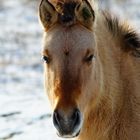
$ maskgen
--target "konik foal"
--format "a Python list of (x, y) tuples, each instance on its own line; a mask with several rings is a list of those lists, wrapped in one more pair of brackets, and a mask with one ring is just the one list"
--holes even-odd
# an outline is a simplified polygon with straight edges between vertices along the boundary
[(99, 11), (95, 1), (79, 0), (49, 0), (42, 0), (39, 10), (40, 19), (44, 28), (44, 41), (42, 53), (44, 61), (45, 81), (45, 85), (49, 99), (51, 103), (53, 111), (53, 122), (59, 136), (66, 138), (75, 138), (75, 140), (140, 140), (140, 39), (133, 29), (126, 24), (119, 21), (103, 11)]

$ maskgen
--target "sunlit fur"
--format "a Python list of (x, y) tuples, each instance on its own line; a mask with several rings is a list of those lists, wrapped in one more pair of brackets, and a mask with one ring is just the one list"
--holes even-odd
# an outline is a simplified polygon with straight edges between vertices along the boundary
[[(57, 23), (44, 33), (44, 41), (42, 54), (50, 57), (50, 62), (49, 64), (44, 63), (45, 73), (45, 85), (53, 110), (59, 109), (63, 115), (68, 114), (76, 107), (80, 110), (83, 116), (83, 124), (79, 136), (74, 139), (77, 140), (140, 140), (140, 39), (133, 29), (129, 27), (126, 23), (120, 23), (117, 19), (113, 18), (108, 14), (99, 11), (95, 11), (96, 15), (95, 16), (96, 20), (92, 29), (90, 30), (79, 23), (69, 27), (65, 27), (58, 23)], [(88, 63), (83, 60), (91, 54), (94, 54), (93, 61)]]

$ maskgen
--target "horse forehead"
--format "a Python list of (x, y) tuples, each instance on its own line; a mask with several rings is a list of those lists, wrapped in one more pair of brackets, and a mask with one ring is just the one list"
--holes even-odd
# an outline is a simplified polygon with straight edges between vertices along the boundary
[(83, 49), (87, 47), (92, 47), (94, 41), (93, 34), (93, 33), (85, 29), (81, 28), (77, 27), (79, 28), (67, 28), (69, 29), (63, 28), (56, 28), (45, 34), (44, 41), (45, 44), (43, 49), (48, 49), (48, 48), (52, 50), (59, 50), (57, 51), (63, 50), (64, 52), (65, 48), (67, 50), (74, 48), (76, 51), (76, 49), (80, 49), (84, 48)]

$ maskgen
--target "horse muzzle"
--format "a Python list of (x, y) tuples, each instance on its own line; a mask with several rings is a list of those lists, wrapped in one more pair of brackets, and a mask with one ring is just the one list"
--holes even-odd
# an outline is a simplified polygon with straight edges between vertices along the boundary
[(82, 116), (79, 110), (77, 109), (75, 109), (69, 113), (66, 114), (59, 110), (55, 110), (53, 114), (53, 121), (54, 125), (58, 132), (58, 136), (65, 138), (72, 138), (78, 136), (80, 132), (82, 125)]

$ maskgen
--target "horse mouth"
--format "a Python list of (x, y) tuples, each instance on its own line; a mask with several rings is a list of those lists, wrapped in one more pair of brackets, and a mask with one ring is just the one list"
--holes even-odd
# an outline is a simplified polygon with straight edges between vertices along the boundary
[(57, 135), (62, 138), (74, 138), (79, 136), (81, 129), (79, 128), (75, 128), (75, 129), (68, 131), (65, 129), (65, 131), (59, 130), (57, 131)]
[(74, 134), (65, 134), (57, 133), (58, 136), (62, 138), (74, 138), (79, 136), (80, 132), (80, 129), (79, 132)]

